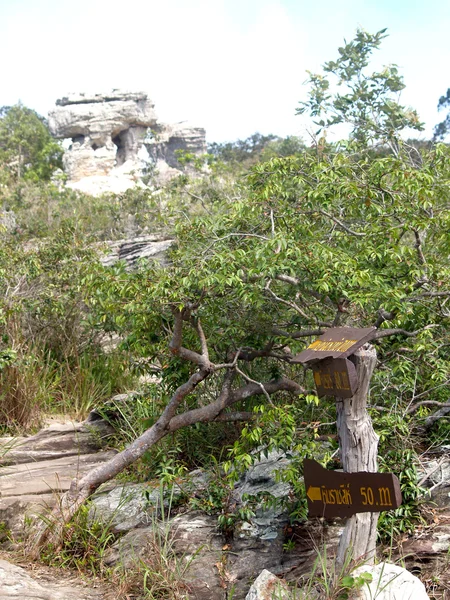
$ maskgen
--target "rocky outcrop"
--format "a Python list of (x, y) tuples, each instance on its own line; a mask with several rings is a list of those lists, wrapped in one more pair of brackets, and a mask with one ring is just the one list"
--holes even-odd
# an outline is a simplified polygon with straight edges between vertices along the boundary
[(112, 428), (106, 423), (100, 420), (94, 423), (85, 424), (77, 423), (55, 423), (46, 429), (29, 438), (2, 438), (0, 445), (0, 520), (3, 524), (4, 530), (10, 531), (15, 538), (24, 535), (24, 523), (32, 524), (33, 518), (54, 507), (58, 500), (58, 495), (68, 490), (73, 479), (113, 457), (116, 451), (102, 451), (103, 438), (111, 434)]
[(163, 183), (178, 175), (183, 171), (189, 174), (197, 174), (198, 172), (195, 168), (191, 157), (200, 157), (207, 152), (206, 137), (206, 132), (203, 128), (191, 126), (183, 122), (172, 125), (164, 125), (160, 127), (158, 132), (149, 140), (145, 143), (150, 159), (154, 164), (157, 172), (157, 178), (159, 182)]
[[(164, 182), (181, 173), (182, 165), (177, 151), (197, 156), (206, 153), (205, 130), (197, 127), (190, 127), (182, 123), (174, 125), (165, 125), (157, 122), (154, 105), (145, 92), (126, 92), (114, 90), (107, 94), (72, 94), (57, 100), (55, 109), (49, 113), (49, 124), (52, 134), (58, 139), (71, 139), (72, 143), (64, 155), (64, 167), (68, 180), (67, 186), (92, 195), (99, 195), (106, 192), (121, 193), (137, 185), (143, 185), (141, 180), (144, 161), (150, 160), (156, 168), (158, 182)], [(150, 129), (153, 136), (144, 144)], [(189, 163), (183, 170), (190, 172)]]
[(72, 138), (72, 143), (64, 156), (64, 167), (69, 180), (68, 186), (94, 195), (108, 191), (119, 193), (136, 185), (141, 176), (141, 161), (139, 157), (148, 128), (156, 126), (157, 121), (154, 105), (144, 92), (135, 93), (115, 91), (106, 95), (99, 94), (91, 95), (80, 94), (67, 96), (57, 101), (55, 109), (49, 113), (49, 124), (52, 134), (59, 139)]
[(167, 251), (174, 242), (173, 238), (163, 239), (157, 236), (143, 236), (126, 240), (117, 240), (113, 242), (107, 242), (110, 252), (100, 260), (106, 266), (111, 266), (120, 260), (125, 260), (130, 269), (137, 267), (139, 259), (150, 259), (155, 260), (163, 266), (167, 265), (168, 261), (167, 256)]

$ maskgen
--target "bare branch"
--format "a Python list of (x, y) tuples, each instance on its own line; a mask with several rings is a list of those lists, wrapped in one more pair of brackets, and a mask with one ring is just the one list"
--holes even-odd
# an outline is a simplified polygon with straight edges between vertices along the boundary
[[(272, 394), (278, 391), (287, 391), (298, 395), (305, 393), (305, 389), (293, 380), (283, 377), (284, 378), (264, 383), (264, 387), (267, 393)], [(233, 402), (236, 401), (246, 399), (253, 396), (263, 394), (258, 383), (249, 383), (249, 384), (238, 389), (233, 392)]]
[(297, 339), (305, 337), (321, 335), (325, 332), (324, 329), (320, 329), (302, 330), (290, 333), (290, 332), (285, 331), (275, 327), (272, 329), (272, 333), (275, 335), (281, 336), (293, 339)]
[(444, 416), (446, 416), (449, 412), (450, 414), (450, 404), (441, 404), (442, 408), (441, 408), (435, 413), (434, 414), (427, 417), (424, 423), (425, 429), (430, 429), (434, 424), (437, 421)]
[(389, 312), (380, 307), (377, 312), (378, 316), (376, 321), (374, 325), (378, 329), (382, 323), (386, 321), (392, 320), (395, 316), (395, 312)]
[(282, 274), (277, 274), (279, 275), (275, 275), (275, 279), (276, 279), (283, 282), (288, 283), (292, 285), (299, 285), (301, 281), (297, 278), (288, 275)]
[(409, 407), (407, 411), (406, 410), (406, 414), (410, 414), (414, 412), (419, 408), (422, 406), (440, 406), (441, 408), (445, 408), (450, 407), (450, 403), (444, 403), (437, 401), (430, 400), (428, 401), (424, 400), (426, 401), (421, 401)]
[(264, 290), (268, 292), (276, 301), (281, 303), (291, 308), (303, 317), (308, 320), (310, 320), (310, 318), (296, 303), (292, 301), (288, 301), (278, 296), (270, 289), (270, 285), (273, 280), (269, 279), (266, 284)]
[(447, 379), (446, 381), (441, 384), (440, 384), (413, 397), (412, 400), (413, 401), (426, 395), (437, 389), (444, 387), (450, 383), (450, 379)]
[(194, 326), (198, 334), (200, 340), (202, 352), (202, 357), (207, 361), (209, 361), (209, 353), (206, 338), (199, 318), (197, 318), (196, 320), (195, 318)]
[(247, 382), (256, 384), (260, 387), (262, 391), (269, 403), (273, 406), (273, 404), (269, 394), (262, 383), (257, 381), (253, 379), (248, 376), (241, 370), (236, 365), (235, 369), (237, 373), (239, 373)]
[(437, 324), (430, 324), (420, 329), (412, 332), (400, 328), (396, 329), (383, 329), (376, 332), (373, 337), (371, 341), (386, 337), (393, 335), (403, 335), (407, 337), (413, 337), (417, 335), (423, 331), (440, 326)]
[(245, 422), (251, 421), (255, 419), (255, 414), (250, 412), (236, 412), (232, 413), (226, 413), (218, 415), (212, 422), (234, 422), (247, 421)]
[(174, 318), (174, 326), (173, 331), (172, 338), (169, 344), (169, 348), (172, 353), (176, 355), (181, 345), (182, 336), (183, 320), (183, 311), (177, 311), (173, 310)]

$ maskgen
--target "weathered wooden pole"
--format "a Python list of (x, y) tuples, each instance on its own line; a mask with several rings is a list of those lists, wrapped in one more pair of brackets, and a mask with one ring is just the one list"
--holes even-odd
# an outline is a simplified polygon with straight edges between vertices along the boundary
[[(370, 382), (377, 360), (375, 348), (369, 344), (365, 344), (353, 354), (351, 359), (356, 367), (358, 386), (357, 392), (350, 398), (337, 398), (337, 426), (341, 457), (345, 472), (352, 473), (364, 471), (376, 473), (378, 469), (377, 456), (379, 439), (373, 428), (371, 419), (367, 411), (367, 401)], [(339, 543), (336, 559), (336, 565), (340, 568), (349, 562), (361, 560), (371, 565), (375, 557), (377, 525), (379, 513), (367, 512), (354, 514), (347, 521)]]

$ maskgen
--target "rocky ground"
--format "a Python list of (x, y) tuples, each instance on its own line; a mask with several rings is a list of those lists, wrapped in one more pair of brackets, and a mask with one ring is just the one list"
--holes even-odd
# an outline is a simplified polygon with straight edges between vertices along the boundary
[[(178, 564), (189, 565), (184, 575), (193, 599), (204, 600), (232, 598), (238, 600), (246, 598), (251, 584), (264, 569), (291, 581), (311, 572), (316, 556), (316, 548), (326, 546), (330, 558), (337, 544), (341, 529), (341, 522), (310, 521), (295, 529), (295, 547), (287, 551), (284, 545), (288, 516), (279, 509), (257, 510), (255, 517), (236, 530), (232, 539), (226, 539), (218, 529), (216, 517), (183, 508), (157, 526), (161, 541), (169, 541)], [(115, 451), (104, 448), (112, 429), (104, 421), (96, 419), (80, 423), (54, 423), (36, 435), (28, 438), (3, 438), (1, 442), (0, 497), (0, 520), (3, 524), (3, 546), (12, 548), (8, 537), (23, 538), (41, 513), (55, 505), (60, 494), (67, 489), (72, 479), (112, 456)], [(104, 564), (112, 568), (122, 565), (129, 569), (145, 560), (155, 537), (155, 518), (161, 491), (155, 482), (137, 484), (122, 482), (109, 482), (95, 494), (89, 518), (108, 524), (118, 539), (105, 555)], [(432, 597), (440, 600), (446, 598), (450, 545), (450, 460), (443, 449), (441, 453), (424, 458), (422, 478), (431, 489), (434, 502), (434, 522), (418, 531), (414, 537), (404, 539), (398, 553), (405, 557), (406, 566), (421, 578), (434, 593)], [(94, 580), (85, 581), (81, 577), (28, 564), (16, 553), (3, 554), (0, 564), (0, 598), (40, 598), (47, 600), (90, 600), (109, 597), (111, 590), (104, 584)], [(266, 490), (278, 497), (288, 494), (287, 484), (276, 482), (273, 471), (288, 461), (284, 456), (273, 453), (250, 469), (235, 488), (234, 499), (238, 505), (244, 493), (251, 494)], [(174, 493), (173, 502), (177, 501), (177, 494), (194, 495), (209, 484), (203, 472), (194, 472)]]

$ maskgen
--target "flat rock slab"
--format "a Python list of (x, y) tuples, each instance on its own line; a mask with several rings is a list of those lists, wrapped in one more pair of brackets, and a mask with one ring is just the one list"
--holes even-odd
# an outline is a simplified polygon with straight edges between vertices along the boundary
[(78, 455), (72, 455), (51, 460), (45, 460), (8, 466), (0, 469), (0, 497), (20, 496), (28, 494), (45, 494), (51, 492), (63, 492), (69, 489), (72, 480), (113, 457), (116, 453), (114, 450), (92, 454)]
[(109, 424), (104, 421), (99, 420), (91, 423), (55, 423), (33, 436), (13, 438), (9, 437), (0, 438), (0, 466), (13, 465), (70, 456), (77, 456), (83, 454), (89, 454), (97, 451), (102, 448), (103, 440), (114, 431)]
[(0, 560), (0, 599), (5, 600), (10, 599), (29, 600), (104, 600), (106, 595), (102, 592), (87, 588), (80, 583), (67, 585), (63, 582), (53, 581), (40, 581), (30, 575), (22, 568), (12, 564), (4, 560)]
[(0, 522), (15, 535), (22, 535), (26, 515), (32, 517), (54, 507), (58, 501), (58, 495), (68, 490), (73, 479), (81, 476), (90, 470), (110, 459), (115, 455), (115, 451), (100, 451), (104, 438), (111, 433), (109, 425), (102, 421), (91, 423), (55, 423), (33, 436), (26, 438), (4, 438), (0, 440), (0, 513)]

